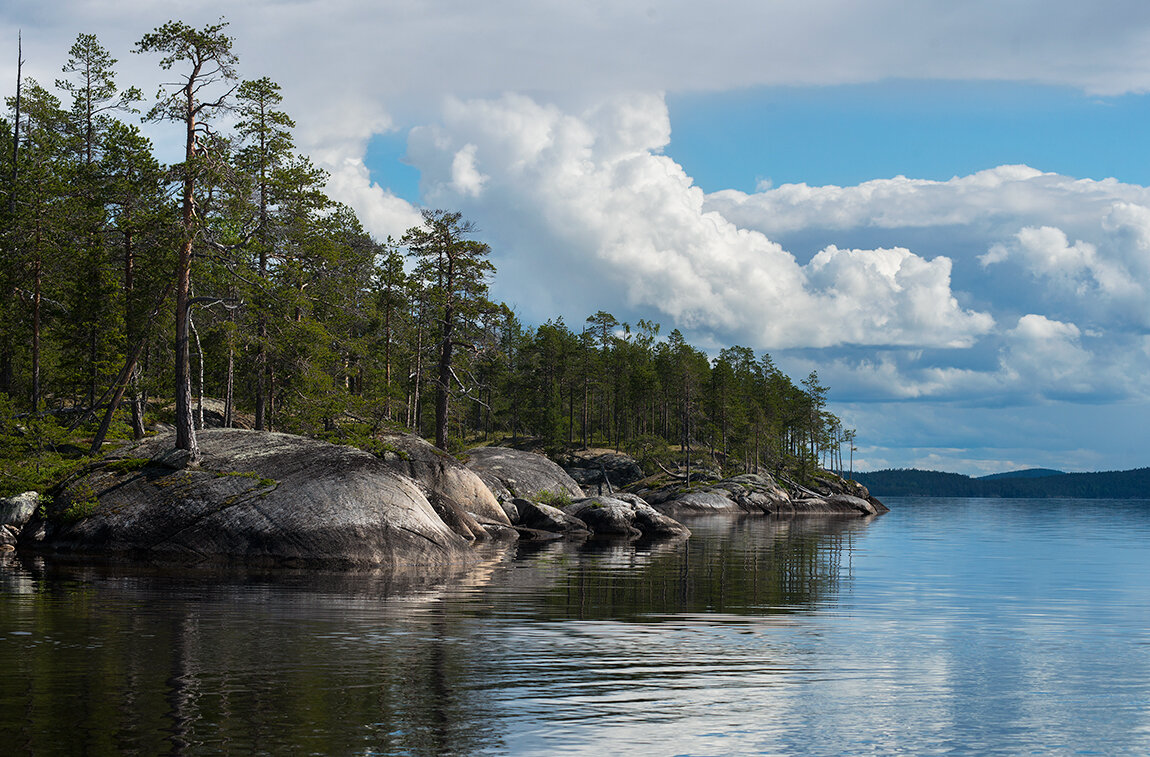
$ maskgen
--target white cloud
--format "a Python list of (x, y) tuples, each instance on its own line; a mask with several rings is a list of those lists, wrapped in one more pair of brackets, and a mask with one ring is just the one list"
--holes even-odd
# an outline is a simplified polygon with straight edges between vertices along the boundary
[[(1112, 181), (1081, 181), (1020, 166), (1005, 166), (942, 182), (901, 178), (848, 187), (782, 186), (747, 196), (732, 192), (704, 195), (679, 165), (661, 153), (668, 135), (666, 107), (657, 95), (619, 96), (576, 114), (519, 94), (447, 103), (441, 123), (412, 132), (408, 158), (422, 170), (427, 196), (447, 207), (458, 207), (491, 232), (500, 268), (496, 294), (523, 307), (530, 321), (565, 314), (571, 323), (598, 309), (660, 315), (700, 343), (743, 344), (774, 351), (805, 348), (810, 358), (788, 360), (795, 376), (817, 367), (841, 392), (858, 399), (948, 400), (998, 405), (1039, 402), (1053, 398), (1100, 399), (1141, 395), (1137, 380), (1150, 366), (1140, 346), (1137, 314), (1146, 312), (1143, 278), (1150, 239), (1150, 198), (1145, 189)], [(847, 240), (861, 228), (914, 237), (950, 254), (926, 256), (911, 246), (848, 247), (822, 244), (805, 264), (770, 235), (795, 229)], [(482, 192), (471, 192), (457, 180), (460, 151), (473, 166), (482, 166)], [(956, 291), (953, 278), (959, 271), (971, 291)], [(1053, 224), (1054, 219), (1074, 230), (1074, 237)]]
[(1041, 315), (1028, 314), (1020, 318), (1015, 328), (1006, 333), (1007, 345), (1001, 354), (1001, 369), (1005, 384), (1030, 386), (1033, 391), (1057, 396), (1088, 395), (1097, 391), (1094, 367), (1095, 357), (1080, 345), (1081, 332), (1075, 324), (1056, 321)]
[[(1104, 296), (1123, 298), (1142, 297), (1144, 293), (1141, 285), (1131, 277), (1119, 260), (1102, 258), (1096, 245), (1080, 240), (1070, 243), (1065, 232), (1053, 226), (1034, 227), (1028, 226), (1020, 230), (1010, 244), (997, 243), (980, 259), (985, 266), (1018, 257), (1033, 275), (1048, 277), (1080, 296), (1087, 296), (1096, 292)], [(1107, 216), (1100, 224), (1104, 232), (1112, 223)]]
[(422, 223), (422, 218), (417, 208), (371, 181), (368, 171), (361, 161), (349, 160), (331, 170), (327, 188), (332, 196), (357, 210), (357, 214), (365, 229), (380, 241), (389, 237), (398, 240), (407, 229)]
[(967, 347), (993, 327), (993, 319), (989, 314), (966, 311), (960, 307), (950, 288), (951, 261), (943, 256), (928, 261), (903, 248), (843, 251), (832, 245), (817, 253), (805, 268), (811, 281), (824, 292), (817, 307), (823, 321), (843, 335), (842, 342), (859, 344)]
[(994, 317), (996, 304), (1073, 322), (1094, 333), (1150, 326), (1150, 189), (1109, 179), (1084, 180), (1038, 171), (1025, 166), (1003, 166), (941, 182), (900, 178), (869, 181), (854, 187), (785, 185), (753, 194), (725, 190), (707, 196), (703, 206), (746, 228), (755, 229), (784, 243), (821, 250), (829, 239), (840, 245), (855, 239), (897, 241), (920, 256), (935, 255), (950, 261), (953, 286), (969, 293)]
[(1130, 219), (1140, 220), (1150, 209), (1121, 202), (1096, 221), (1095, 233), (1098, 243), (1076, 240), (1072, 244), (1063, 229), (1051, 226), (1024, 226), (1009, 241), (992, 245), (988, 253), (978, 259), (986, 266), (1015, 261), (1033, 276), (1044, 281), (1047, 294), (1071, 298), (1079, 304), (1078, 312), (1097, 321), (1130, 321), (1136, 324), (1150, 325), (1150, 311), (1147, 307), (1149, 281), (1145, 277), (1147, 258), (1142, 228)]
[[(759, 0), (736, 0), (710, 5), (637, 2), (544, 3), (503, 0), (469, 4), (440, 0), (403, 4), (373, 4), (350, 0), (269, 0), (238, 4), (225, 0), (176, 1), (160, 4), (138, 0), (55, 0), (51, 3), (6, 3), (0, 11), (0, 37), (10, 42), (23, 29), (26, 74), (50, 84), (58, 75), (67, 50), (78, 32), (94, 32), (118, 60), (121, 82), (138, 84), (149, 97), (164, 78), (153, 57), (128, 53), (141, 35), (172, 17), (199, 26), (227, 17), (244, 78), (269, 76), (283, 85), (286, 109), (296, 118), (298, 147), (333, 172), (347, 160), (362, 159), (367, 139), (396, 122), (425, 123), (446, 94), (473, 101), (507, 91), (534, 92), (581, 112), (608, 96), (626, 92), (721, 91), (757, 86), (826, 85), (903, 78), (1028, 81), (1075, 87), (1094, 93), (1150, 92), (1150, 49), (1143, 43), (1150, 28), (1150, 6), (1118, 0), (1028, 0), (1007, 4), (986, 0), (959, 4), (913, 0), (811, 0), (801, 3), (764, 3)], [(665, 123), (644, 121), (642, 106), (629, 112), (614, 106), (605, 113), (624, 120), (611, 129), (587, 116), (591, 129), (643, 144), (666, 143), (646, 128), (666, 129)], [(149, 130), (162, 148), (179, 149), (174, 132), (159, 127)], [(0, 81), (15, 81), (14, 55), (0, 59)], [(351, 199), (367, 197), (366, 185), (339, 184)], [(755, 228), (732, 215), (726, 216), (741, 227)]]
[[(659, 153), (669, 138), (668, 114), (662, 98), (650, 95), (620, 96), (576, 116), (520, 95), (506, 95), (496, 100), (451, 101), (439, 126), (412, 132), (408, 158), (422, 170), (427, 196), (447, 206), (463, 208), (485, 227), (498, 229), (512, 264), (545, 251), (558, 267), (592, 266), (596, 276), (632, 305), (663, 312), (681, 326), (717, 331), (729, 341), (746, 341), (771, 348), (847, 344), (967, 346), (993, 326), (993, 318), (961, 307), (950, 289), (950, 262), (944, 258), (923, 259), (906, 249), (846, 250), (828, 246), (806, 266), (760, 232), (740, 228), (721, 214), (704, 210), (704, 195), (676, 163)], [(545, 219), (547, 239), (514, 233), (526, 217)], [(551, 295), (541, 291), (538, 296), (551, 308)]]
[[(706, 206), (741, 225), (774, 235), (814, 228), (843, 230), (864, 227), (887, 229), (976, 225), (989, 233), (1013, 234), (1020, 226), (1058, 217), (1063, 224), (1096, 223), (1120, 202), (1150, 207), (1150, 191), (1143, 187), (1119, 183), (1112, 179), (1099, 181), (1074, 179), (1021, 165), (1005, 165), (945, 181), (914, 179), (901, 176), (869, 181), (850, 187), (786, 184), (750, 195), (733, 189), (707, 195)], [(1136, 221), (1125, 216), (1114, 223)]]
[(476, 159), (477, 146), (473, 144), (467, 144), (455, 153), (451, 165), (451, 189), (464, 196), (475, 198), (479, 196), (488, 177), (484, 176), (478, 169)]

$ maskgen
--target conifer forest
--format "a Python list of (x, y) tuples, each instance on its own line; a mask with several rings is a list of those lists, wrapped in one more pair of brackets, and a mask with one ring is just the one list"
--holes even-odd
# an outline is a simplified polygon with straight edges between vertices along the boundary
[[(195, 452), (195, 430), (203, 425), (204, 399), (219, 409), (217, 423), (314, 436), (367, 447), (380, 430), (408, 430), (453, 453), (478, 444), (527, 442), (554, 454), (576, 447), (609, 447), (630, 453), (647, 465), (701, 465), (727, 474), (759, 469), (846, 468), (854, 437), (827, 408), (827, 389), (814, 371), (796, 385), (766, 354), (736, 345), (709, 355), (653, 321), (619, 322), (605, 306), (578, 322), (523, 323), (511, 308), (488, 297), (495, 271), (477, 226), (453, 210), (424, 210), (422, 222), (396, 239), (373, 239), (350, 209), (327, 196), (325, 173), (297, 150), (279, 86), (269, 77), (245, 79), (224, 21), (198, 30), (175, 20), (143, 35), (132, 51), (167, 71), (170, 83), (152, 98), (118, 80), (114, 55), (85, 33), (62, 55), (57, 82), (17, 81), (0, 123), (0, 411), (5, 457), (28, 455), (67, 438), (96, 453), (106, 441), (143, 436), (158, 423), (175, 427), (178, 446)], [(140, 127), (146, 121), (181, 138), (182, 161), (163, 165)]]

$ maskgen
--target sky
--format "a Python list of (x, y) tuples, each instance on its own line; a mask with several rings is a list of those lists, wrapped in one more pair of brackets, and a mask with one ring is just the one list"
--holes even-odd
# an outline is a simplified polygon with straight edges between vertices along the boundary
[[(119, 82), (152, 94), (164, 79), (155, 59), (130, 52), (139, 37), (173, 17), (198, 27), (226, 18), (243, 78), (270, 77), (281, 85), (299, 149), (330, 173), (329, 194), (353, 207), (380, 241), (418, 223), (420, 207), (459, 210), (476, 224), (498, 270), (491, 291), (533, 325), (561, 316), (574, 329), (599, 309), (626, 321), (653, 320), (712, 353), (736, 343), (768, 354), (797, 381), (816, 369), (845, 428), (857, 429), (855, 470), (914, 467), (981, 475), (1032, 466), (1082, 472), (1150, 466), (1150, 299), (1150, 146), (1150, 4), (1140, 0), (723, 0), (714, 3), (544, 0), (246, 0), (46, 0), (0, 3), (0, 92), (14, 92), (17, 33), (22, 33), (25, 74), (51, 85), (78, 33), (94, 33), (118, 60)], [(145, 126), (162, 157), (179, 155), (178, 128)]]

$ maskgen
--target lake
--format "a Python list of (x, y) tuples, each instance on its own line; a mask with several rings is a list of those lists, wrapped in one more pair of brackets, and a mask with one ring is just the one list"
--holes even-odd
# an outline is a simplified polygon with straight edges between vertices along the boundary
[(1150, 501), (994, 500), (891, 498), (892, 513), (871, 519), (690, 518), (691, 539), (666, 544), (552, 544), (489, 550), (480, 565), (449, 575), (284, 572), (260, 573), (83, 568), (9, 560), (0, 565), (0, 748), (6, 754), (533, 755), (1150, 754)]

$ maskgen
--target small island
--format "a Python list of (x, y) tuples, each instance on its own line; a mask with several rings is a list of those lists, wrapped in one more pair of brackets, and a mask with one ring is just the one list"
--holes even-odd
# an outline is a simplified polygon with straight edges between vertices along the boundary
[(71, 109), (34, 81), (17, 91), (14, 122), (0, 121), (10, 194), (3, 211), (7, 245), (0, 305), (0, 495), (4, 499), (0, 549), (59, 555), (191, 562), (225, 560), (389, 566), (467, 561), (473, 544), (524, 539), (683, 537), (689, 530), (675, 519), (693, 513), (874, 515), (885, 509), (864, 488), (825, 471), (852, 468), (855, 436), (827, 407), (828, 390), (814, 370), (797, 385), (763, 352), (737, 345), (705, 352), (652, 321), (622, 322), (599, 304), (573, 329), (559, 316), (542, 324), (524, 325), (510, 305), (490, 299), (491, 250), (460, 212), (430, 208), (398, 239), (372, 239), (352, 210), (326, 195), (326, 174), (297, 152), (279, 86), (269, 77), (241, 80), (226, 21), (198, 28), (173, 20), (142, 36), (134, 49), (171, 74), (143, 117), (170, 125), (185, 149), (180, 162), (165, 167), (137, 127), (124, 120), (142, 99), (138, 90), (116, 84), (115, 62), (93, 35), (78, 35), (58, 86), (75, 99)]
[[(463, 456), (466, 464), (412, 435), (392, 434), (383, 438), (379, 454), (289, 434), (217, 428), (200, 432), (201, 460), (195, 467), (174, 445), (174, 434), (162, 434), (125, 446), (87, 465), (45, 497), (34, 495), (0, 500), (0, 549), (58, 558), (181, 563), (367, 568), (448, 567), (478, 559), (477, 545), (528, 540), (607, 538), (625, 540), (683, 538), (691, 532), (671, 516), (698, 513), (750, 513), (768, 516), (821, 515), (865, 517), (886, 511), (862, 486), (822, 472), (813, 484), (819, 489), (798, 488), (794, 496), (764, 472), (686, 484), (671, 474), (641, 478), (617, 492), (606, 475), (595, 487), (607, 492), (589, 496), (563, 468), (540, 454), (503, 447), (478, 447)], [(613, 455), (616, 470), (627, 456)]]

